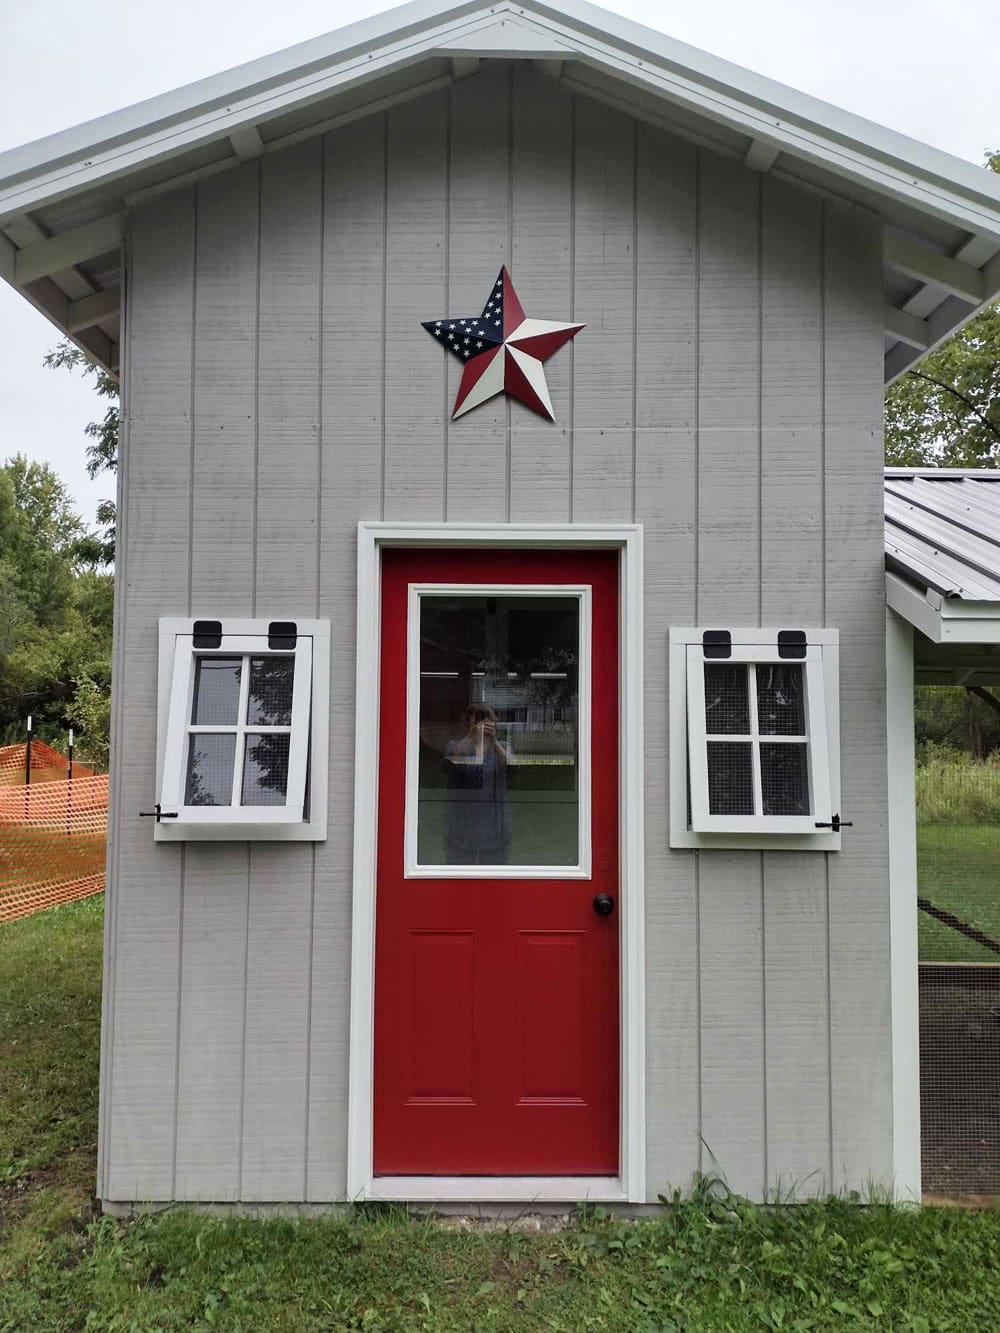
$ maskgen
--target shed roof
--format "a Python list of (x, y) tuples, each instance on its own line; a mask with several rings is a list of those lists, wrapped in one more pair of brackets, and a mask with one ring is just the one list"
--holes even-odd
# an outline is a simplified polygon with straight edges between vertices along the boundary
[(580, 0), (415, 0), (405, 6), (0, 155), (0, 275), (110, 370), (118, 364), (120, 251), (124, 215), (132, 204), (477, 73), (483, 60), (527, 60), (563, 85), (780, 177), (859, 203), (879, 213), (885, 224), (885, 374), (889, 383), (1000, 291), (1000, 177)]
[(885, 474), (885, 543), (888, 604), (919, 629), (916, 656), (918, 679), (925, 683), (1000, 683), (1000, 470), (888, 468)]

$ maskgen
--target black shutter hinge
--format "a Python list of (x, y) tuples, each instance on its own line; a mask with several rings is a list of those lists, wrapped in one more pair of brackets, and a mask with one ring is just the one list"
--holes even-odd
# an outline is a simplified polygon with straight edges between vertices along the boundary
[(853, 827), (853, 821), (842, 820), (839, 813), (833, 815), (831, 822), (816, 822), (815, 827), (819, 829), (829, 828), (835, 833), (839, 833), (842, 827)]
[(164, 819), (178, 818), (178, 812), (164, 812), (161, 807), (161, 803), (157, 803), (152, 811), (139, 811), (139, 817), (154, 817), (156, 822), (159, 823)]

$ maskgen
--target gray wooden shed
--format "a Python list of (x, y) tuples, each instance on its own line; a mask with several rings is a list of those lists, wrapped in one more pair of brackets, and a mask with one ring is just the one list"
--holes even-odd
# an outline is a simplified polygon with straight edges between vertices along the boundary
[[(914, 903), (906, 809), (892, 816), (890, 771), (906, 752), (906, 709), (888, 714), (881, 437), (883, 388), (1000, 289), (1000, 181), (981, 170), (576, 0), (420, 1), (0, 157), (0, 274), (123, 381), (123, 423), (98, 1193), (108, 1208), (154, 1202), (316, 1204), (384, 1198), (456, 1205), (600, 1200), (640, 1204), (712, 1170), (755, 1199), (877, 1186), (919, 1196)], [(419, 327), (484, 322), (500, 291), (504, 327), (480, 353), (505, 390), (452, 417), (474, 374)]]

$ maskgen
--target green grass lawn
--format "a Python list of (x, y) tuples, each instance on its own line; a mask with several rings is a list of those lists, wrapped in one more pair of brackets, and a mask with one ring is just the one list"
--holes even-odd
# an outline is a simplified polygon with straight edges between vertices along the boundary
[[(936, 905), (1000, 942), (1000, 825), (985, 822), (976, 824), (921, 824), (918, 828), (918, 873), (919, 893)], [(1000, 962), (1000, 956), (921, 912), (919, 916), (919, 956), (922, 961), (974, 962)]]
[(99, 1216), (92, 1206), (102, 899), (96, 897), (0, 929), (0, 1332), (61, 1333), (72, 1330), (142, 1333), (179, 1329), (432, 1331), (599, 1330), (622, 1333), (712, 1333), (724, 1330), (907, 1330), (911, 1333), (986, 1333), (1000, 1328), (1000, 1211), (910, 1210), (838, 1200), (764, 1211), (705, 1181), (695, 1197), (638, 1223), (584, 1213), (557, 1231), (445, 1226), (394, 1210), (359, 1208), (316, 1222), (230, 1220), (173, 1212), (127, 1224)]

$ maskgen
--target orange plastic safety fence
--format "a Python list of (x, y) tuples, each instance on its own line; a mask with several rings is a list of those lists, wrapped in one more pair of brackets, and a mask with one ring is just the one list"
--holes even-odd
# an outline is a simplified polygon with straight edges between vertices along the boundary
[[(67, 757), (41, 740), (34, 739), (31, 744), (31, 784), (42, 782), (65, 781), (67, 777)], [(26, 765), (26, 742), (0, 747), (0, 787), (24, 784)], [(73, 780), (96, 775), (94, 768), (74, 761)]]
[(105, 855), (108, 809), (108, 775), (100, 775), (59, 782), (52, 781), (30, 786), (0, 786), (0, 922), (12, 920), (53, 905), (103, 891), (105, 884)]

